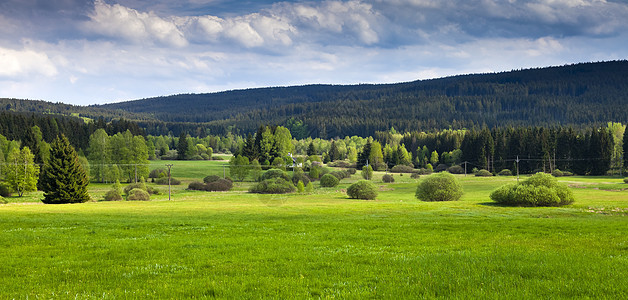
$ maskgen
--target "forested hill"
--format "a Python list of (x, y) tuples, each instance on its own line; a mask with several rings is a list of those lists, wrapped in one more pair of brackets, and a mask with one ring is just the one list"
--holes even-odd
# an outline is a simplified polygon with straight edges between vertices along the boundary
[[(146, 113), (161, 121), (170, 122), (201, 122), (215, 134), (224, 133), (227, 128), (235, 128), (241, 132), (253, 132), (261, 124), (284, 124), (291, 118), (305, 122), (309, 135), (325, 137), (352, 135), (366, 136), (392, 127), (402, 131), (482, 126), (531, 125), (553, 126), (557, 124), (579, 126), (605, 123), (609, 121), (627, 122), (628, 118), (628, 61), (585, 63), (565, 66), (523, 70), (499, 73), (466, 75), (396, 84), (340, 86), (336, 85), (318, 85), (249, 89), (207, 94), (188, 94), (154, 98), (104, 105), (98, 107), (109, 109), (119, 109), (136, 113)], [(147, 122), (149, 132), (159, 124)]]

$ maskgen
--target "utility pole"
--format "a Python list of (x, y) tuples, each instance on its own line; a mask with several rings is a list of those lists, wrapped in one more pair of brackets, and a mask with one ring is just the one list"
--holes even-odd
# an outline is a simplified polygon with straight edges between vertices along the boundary
[(169, 201), (171, 201), (171, 166), (172, 168), (173, 164), (166, 164), (166, 166), (168, 169), (168, 180), (169, 196)]
[(518, 154), (516, 159), (517, 169), (517, 182), (519, 182), (519, 162), (520, 160)]

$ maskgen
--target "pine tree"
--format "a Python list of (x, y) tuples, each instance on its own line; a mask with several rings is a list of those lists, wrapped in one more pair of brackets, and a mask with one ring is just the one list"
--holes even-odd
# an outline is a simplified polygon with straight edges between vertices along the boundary
[(66, 136), (62, 134), (53, 141), (51, 145), (49, 162), (45, 166), (41, 179), (44, 196), (43, 202), (47, 204), (82, 203), (91, 199), (87, 191), (88, 179), (86, 173), (80, 164), (75, 150), (70, 144)]
[(178, 160), (185, 160), (187, 155), (188, 149), (187, 134), (186, 132), (182, 132), (179, 139), (177, 149), (178, 153), (177, 156)]
[(625, 169), (628, 169), (628, 126), (624, 132), (623, 139), (623, 164)]

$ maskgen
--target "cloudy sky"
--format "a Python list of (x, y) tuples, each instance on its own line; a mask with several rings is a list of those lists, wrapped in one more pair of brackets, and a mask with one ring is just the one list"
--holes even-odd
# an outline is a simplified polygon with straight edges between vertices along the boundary
[(401, 82), (460, 74), (488, 72), (605, 60), (628, 59), (628, 0), (414, 0), (256, 1), (190, 0), (0, 0), (0, 97), (36, 99), (84, 105), (182, 93), (202, 93), (241, 88), (326, 83), (341, 84)]

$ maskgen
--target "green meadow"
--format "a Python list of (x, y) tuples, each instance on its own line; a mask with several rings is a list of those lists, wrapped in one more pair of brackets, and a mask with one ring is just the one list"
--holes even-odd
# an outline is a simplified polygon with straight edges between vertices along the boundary
[(172, 188), (172, 201), (168, 200), (167, 186), (157, 186), (162, 192), (147, 202), (100, 202), (110, 184), (90, 184), (90, 192), (95, 201), (82, 204), (58, 205), (41, 205), (42, 193), (32, 193), (20, 198), (8, 198), (9, 203), (0, 206), (0, 299), (15, 299), (240, 298), (338, 298), (342, 299), (385, 298), (573, 298), (628, 299), (628, 186), (618, 177), (565, 177), (558, 179), (571, 187), (577, 200), (573, 205), (557, 208), (498, 207), (489, 200), (490, 192), (504, 183), (516, 181), (515, 177), (482, 178), (458, 175), (465, 192), (460, 201), (443, 203), (420, 202), (414, 198), (417, 182), (421, 180), (395, 174), (395, 183), (381, 183), (382, 173), (376, 173), (374, 180), (381, 190), (376, 201), (349, 200), (344, 192), (349, 185), (359, 179), (359, 173), (334, 188), (319, 188), (317, 181), (313, 194), (256, 195), (245, 192), (252, 183), (236, 183), (232, 192), (186, 191), (187, 184), (211, 174), (223, 175), (225, 161), (197, 162), (152, 162), (151, 169), (173, 163), (172, 177), (183, 180), (183, 184)]

